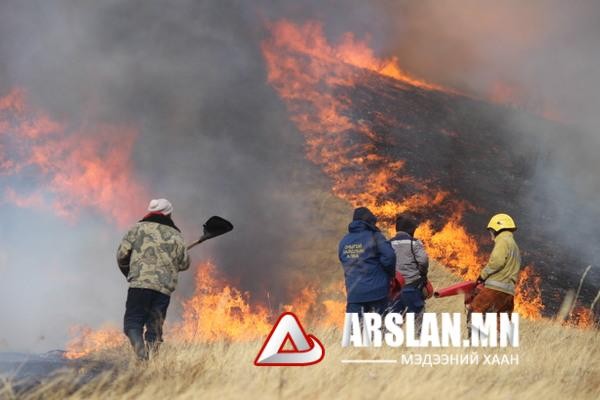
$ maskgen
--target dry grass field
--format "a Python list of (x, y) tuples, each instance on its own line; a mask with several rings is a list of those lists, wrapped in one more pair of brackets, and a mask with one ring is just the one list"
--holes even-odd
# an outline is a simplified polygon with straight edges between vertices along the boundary
[[(0, 399), (193, 399), (197, 398), (234, 399), (288, 399), (385, 399), (392, 398), (495, 399), (598, 399), (600, 394), (600, 336), (598, 330), (569, 328), (550, 320), (534, 321), (521, 320), (521, 346), (515, 349), (478, 349), (478, 354), (519, 354), (519, 365), (438, 365), (423, 367), (418, 365), (386, 364), (359, 365), (342, 363), (341, 359), (375, 358), (400, 359), (402, 354), (469, 354), (472, 349), (408, 349), (404, 348), (354, 349), (340, 347), (341, 331), (337, 328), (312, 330), (309, 322), (305, 327), (324, 343), (327, 353), (321, 363), (307, 367), (254, 367), (253, 361), (261, 345), (261, 341), (245, 342), (218, 342), (199, 344), (166, 343), (158, 357), (144, 365), (137, 364), (126, 347), (97, 353), (85, 360), (76, 362), (77, 368), (71, 368), (44, 381), (26, 392), (15, 392), (14, 382), (4, 381), (0, 389)], [(428, 311), (461, 311), (461, 297), (429, 300)], [(432, 271), (432, 279), (442, 283), (456, 280), (437, 266)]]
[[(307, 367), (257, 367), (252, 364), (262, 344), (262, 340), (239, 342), (223, 341), (189, 344), (166, 341), (158, 357), (141, 366), (134, 360), (128, 346), (97, 352), (88, 357), (72, 361), (65, 370), (31, 386), (25, 392), (19, 383), (9, 379), (0, 380), (0, 399), (198, 399), (388, 399), (405, 398), (478, 399), (600, 399), (600, 332), (596, 329), (581, 329), (569, 327), (548, 319), (533, 321), (521, 319), (520, 347), (516, 349), (478, 349), (481, 362), (484, 354), (519, 354), (519, 365), (437, 365), (430, 367), (397, 364), (342, 364), (343, 359), (375, 358), (400, 360), (403, 354), (471, 354), (473, 349), (408, 349), (404, 348), (359, 349), (341, 348), (342, 331), (337, 328), (314, 328), (323, 324), (316, 321), (302, 321), (308, 332), (316, 335), (327, 349), (322, 363)], [(345, 230), (350, 209), (348, 205), (327, 193), (317, 190), (307, 197), (312, 198), (311, 235), (291, 248), (289, 264), (298, 275), (320, 275), (327, 282), (341, 275), (335, 253), (336, 237)], [(461, 296), (428, 300), (427, 312), (460, 312), (464, 310)], [(434, 261), (430, 270), (430, 279), (438, 289), (460, 280)]]

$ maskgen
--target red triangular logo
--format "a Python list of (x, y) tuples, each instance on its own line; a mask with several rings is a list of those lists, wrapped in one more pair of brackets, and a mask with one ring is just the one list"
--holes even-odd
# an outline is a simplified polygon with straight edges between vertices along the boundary
[(312, 335), (307, 335), (297, 317), (292, 312), (286, 312), (281, 315), (275, 324), (254, 361), (255, 366), (303, 366), (315, 364), (321, 361), (324, 357), (325, 352), (323, 346), (319, 340)]
[(298, 350), (292, 338), (289, 333), (288, 333), (285, 338), (284, 342), (282, 343), (280, 348), (278, 351), (279, 353), (286, 352), (297, 352)]

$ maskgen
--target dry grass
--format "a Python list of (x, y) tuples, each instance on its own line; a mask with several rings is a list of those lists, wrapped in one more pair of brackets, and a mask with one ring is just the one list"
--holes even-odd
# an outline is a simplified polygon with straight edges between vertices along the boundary
[[(14, 382), (0, 381), (0, 399), (158, 399), (241, 399), (301, 398), (346, 399), (430, 398), (455, 399), (598, 399), (600, 392), (600, 336), (598, 330), (583, 330), (565, 327), (551, 321), (521, 321), (521, 345), (518, 349), (494, 350), (499, 354), (518, 353), (520, 364), (511, 366), (471, 365), (422, 367), (415, 365), (350, 365), (341, 363), (341, 359), (364, 358), (399, 358), (405, 353), (459, 354), (472, 353), (469, 349), (408, 350), (404, 348), (352, 349), (340, 347), (341, 333), (338, 329), (313, 330), (308, 322), (305, 327), (323, 342), (326, 348), (326, 358), (319, 364), (308, 367), (254, 367), (253, 361), (261, 345), (261, 341), (238, 343), (223, 342), (191, 345), (172, 343), (165, 343), (158, 358), (140, 366), (133, 359), (129, 348), (122, 348), (97, 354), (25, 392), (16, 393)], [(300, 276), (310, 275), (319, 276), (326, 282), (339, 277), (341, 272), (336, 256), (337, 237), (344, 231), (351, 211), (348, 205), (327, 193), (316, 190), (306, 196), (312, 200), (309, 209), (314, 213), (306, 218), (312, 228), (308, 240), (292, 243), (288, 267)], [(430, 312), (457, 312), (463, 310), (462, 297), (429, 300), (427, 307)], [(458, 280), (438, 265), (433, 265), (429, 276), (436, 287), (446, 286)], [(478, 350), (479, 354), (488, 354), (490, 350)]]
[[(500, 354), (519, 354), (519, 365), (506, 366), (476, 365), (422, 367), (415, 365), (390, 364), (386, 365), (350, 365), (341, 363), (342, 358), (399, 358), (406, 353), (458, 354), (471, 353), (470, 349), (414, 350), (385, 348), (379, 349), (349, 349), (340, 347), (341, 333), (337, 328), (313, 332), (325, 343), (327, 357), (319, 364), (308, 367), (255, 367), (252, 362), (261, 345), (260, 341), (241, 343), (215, 343), (191, 345), (166, 343), (159, 357), (145, 365), (138, 365), (131, 357), (129, 349), (125, 348), (97, 354), (78, 368), (62, 373), (18, 397), (6, 381), (0, 391), (0, 398), (51, 399), (106, 399), (175, 398), (179, 399), (206, 398), (244, 398), (359, 399), (400, 398), (406, 396), (425, 398), (440, 396), (445, 399), (513, 399), (597, 399), (600, 392), (600, 337), (597, 330), (580, 330), (545, 321), (521, 321), (521, 345), (519, 349), (499, 350), (478, 350), (479, 354), (494, 352)], [(462, 309), (461, 298), (429, 300), (428, 311), (458, 311)], [(96, 361), (111, 365), (84, 383), (80, 382), (89, 370), (96, 368)], [(440, 268), (432, 268), (432, 278), (439, 282), (450, 282), (454, 280)]]

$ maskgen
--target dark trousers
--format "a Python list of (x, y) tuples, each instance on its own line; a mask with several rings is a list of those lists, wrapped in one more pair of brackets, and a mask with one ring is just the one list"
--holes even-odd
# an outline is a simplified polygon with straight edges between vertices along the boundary
[(373, 301), (368, 302), (356, 303), (347, 303), (346, 309), (346, 313), (369, 313), (373, 312), (376, 313), (383, 314), (388, 306), (388, 301), (387, 297), (381, 299)]
[(157, 348), (162, 341), (162, 329), (171, 297), (155, 290), (138, 288), (129, 288), (126, 304), (126, 309), (124, 319), (124, 332), (128, 337), (139, 359), (147, 359), (146, 343), (151, 348)]
[(420, 287), (406, 286), (402, 288), (402, 289), (399, 295), (392, 301), (390, 306), (391, 312), (404, 314), (409, 313), (414, 313), (415, 331), (420, 338), (420, 334), (422, 325), (423, 313), (425, 305), (425, 301)]
[(407, 286), (402, 289), (400, 293), (392, 302), (391, 307), (391, 311), (397, 313), (405, 313), (405, 312), (418, 314), (422, 312), (424, 308), (425, 304), (422, 292), (420, 288)]

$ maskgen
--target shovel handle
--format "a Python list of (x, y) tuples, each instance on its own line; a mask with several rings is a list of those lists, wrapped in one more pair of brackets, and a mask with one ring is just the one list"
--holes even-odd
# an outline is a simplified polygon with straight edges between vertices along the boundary
[(186, 248), (188, 251), (197, 245), (208, 239), (208, 237), (204, 237), (204, 236), (202, 237), (196, 241), (188, 245)]
[(204, 234), (196, 241), (189, 244), (186, 249), (189, 251), (192, 248), (201, 243), (218, 235), (210, 234)]
[(220, 236), (232, 230), (233, 226), (230, 222), (222, 218), (223, 217), (214, 216), (209, 218), (203, 226), (204, 233), (198, 240), (191, 243), (185, 247), (188, 251), (197, 245), (209, 239)]

